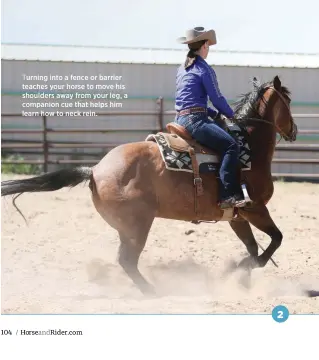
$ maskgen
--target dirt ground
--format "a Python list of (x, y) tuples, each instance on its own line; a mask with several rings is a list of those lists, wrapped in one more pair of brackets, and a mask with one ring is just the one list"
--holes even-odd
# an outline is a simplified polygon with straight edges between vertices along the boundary
[[(286, 305), (291, 313), (319, 313), (319, 298), (308, 298), (304, 296), (303, 289), (319, 290), (319, 239), (318, 184), (276, 182), (274, 196), (268, 206), (275, 222), (284, 234), (283, 244), (273, 258), (279, 265), (278, 269), (270, 262), (265, 268), (254, 270), (250, 290), (240, 284), (242, 274), (237, 272), (226, 279), (223, 274), (230, 261), (240, 261), (246, 254), (244, 246), (232, 231), (226, 222), (196, 225), (179, 221), (156, 219), (151, 230), (145, 249), (140, 259), (139, 268), (149, 281), (155, 286), (158, 296), (151, 298), (144, 297), (130, 281), (116, 262), (118, 239), (116, 231), (103, 221), (96, 212), (92, 204), (88, 187), (81, 185), (71, 190), (65, 189), (52, 193), (24, 194), (16, 201), (29, 222), (28, 227), (12, 205), (11, 198), (2, 198), (2, 313), (214, 313), (271, 313), (272, 308), (280, 303)], [(257, 240), (265, 247), (269, 242), (268, 237), (254, 228)], [(3, 180), (17, 176), (1, 176)]]

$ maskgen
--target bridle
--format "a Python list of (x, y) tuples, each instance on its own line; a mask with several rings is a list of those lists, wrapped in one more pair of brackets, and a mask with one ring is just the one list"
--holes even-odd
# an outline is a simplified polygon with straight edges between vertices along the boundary
[[(280, 136), (280, 138), (277, 143), (277, 144), (282, 140), (280, 139), (284, 138), (284, 140), (292, 142), (296, 140), (297, 130), (297, 126), (293, 121), (292, 116), (290, 116), (291, 131), (289, 135), (285, 134), (282, 130), (277, 124), (273, 123), (270, 121), (260, 118), (245, 118), (245, 120), (253, 121), (262, 122), (275, 127)], [(277, 94), (288, 110), (290, 113), (290, 109), (288, 104), (286, 100), (282, 94), (276, 89), (272, 86), (268, 86), (268, 87), (264, 89), (264, 92), (260, 99), (263, 102), (264, 106), (263, 113), (264, 113), (268, 103), (264, 96), (264, 94), (267, 90), (271, 89), (272, 90)], [(256, 109), (256, 113), (260, 116), (264, 116), (260, 114), (258, 109)]]

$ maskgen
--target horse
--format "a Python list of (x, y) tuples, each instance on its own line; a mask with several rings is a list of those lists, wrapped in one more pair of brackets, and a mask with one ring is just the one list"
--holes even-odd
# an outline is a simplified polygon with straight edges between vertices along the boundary
[[(203, 147), (192, 139), (185, 129), (172, 122), (167, 124), (166, 131), (150, 134), (145, 140), (123, 144), (115, 147), (110, 151), (93, 167), (80, 166), (72, 168), (62, 169), (21, 180), (9, 180), (1, 182), (1, 196), (31, 192), (54, 191), (67, 187), (73, 187), (88, 180), (93, 204), (97, 212), (119, 235), (119, 244), (117, 261), (134, 284), (143, 294), (155, 294), (155, 288), (143, 276), (138, 268), (139, 257), (146, 243), (154, 218), (162, 218), (194, 222), (206, 221), (210, 222), (227, 221), (232, 229), (245, 246), (249, 254), (239, 264), (244, 267), (251, 269), (264, 267), (282, 243), (283, 235), (273, 220), (267, 208), (267, 203), (272, 197), (274, 189), (271, 171), (271, 164), (276, 145), (277, 132), (286, 141), (295, 142), (298, 130), (291, 113), (290, 104), (290, 92), (276, 75), (272, 81), (263, 83), (254, 78), (252, 90), (240, 96), (234, 106), (235, 115), (231, 122), (246, 133), (251, 153), (251, 166), (246, 172), (238, 165), (238, 181), (245, 186), (249, 201), (245, 207), (222, 210), (218, 207), (219, 191), (218, 165), (220, 161), (218, 153)], [(169, 168), (163, 153), (164, 145), (179, 155), (178, 160), (187, 157), (191, 165), (184, 171)], [(259, 255), (257, 243), (252, 232), (251, 224), (271, 238), (269, 246)], [(210, 171), (200, 170), (203, 165), (210, 165)]]

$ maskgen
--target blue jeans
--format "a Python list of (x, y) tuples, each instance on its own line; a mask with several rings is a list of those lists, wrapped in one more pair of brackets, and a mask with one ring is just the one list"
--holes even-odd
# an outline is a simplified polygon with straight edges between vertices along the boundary
[(198, 143), (211, 149), (219, 154), (221, 160), (220, 177), (223, 187), (221, 190), (221, 200), (224, 200), (236, 194), (240, 194), (240, 185), (237, 180), (237, 175), (239, 151), (237, 144), (234, 138), (213, 122), (209, 120), (206, 114), (202, 113), (194, 113), (186, 115), (178, 116), (175, 118), (175, 122), (180, 125), (185, 127), (187, 130)]

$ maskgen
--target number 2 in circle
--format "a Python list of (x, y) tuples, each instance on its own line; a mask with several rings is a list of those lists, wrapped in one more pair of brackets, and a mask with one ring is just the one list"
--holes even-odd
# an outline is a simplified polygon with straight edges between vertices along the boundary
[(289, 311), (288, 310), (285, 306), (281, 305), (274, 307), (272, 313), (272, 317), (275, 321), (280, 323), (284, 322), (288, 319), (289, 315)]

